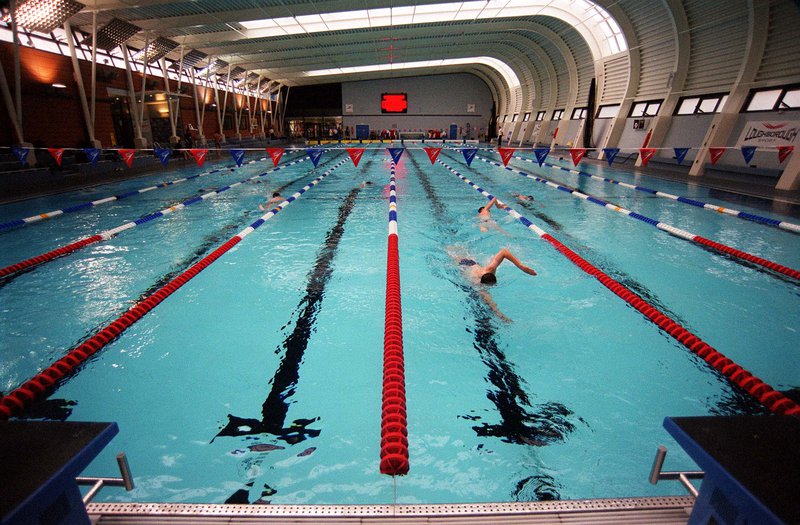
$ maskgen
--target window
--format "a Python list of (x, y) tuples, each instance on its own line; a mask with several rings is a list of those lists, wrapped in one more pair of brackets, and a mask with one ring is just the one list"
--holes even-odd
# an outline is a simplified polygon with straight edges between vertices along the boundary
[(523, 122), (527, 122), (530, 120), (531, 112), (525, 112), (523, 118)]
[(554, 110), (553, 115), (551, 120), (556, 121), (558, 121), (562, 119), (564, 111), (563, 109), (558, 109), (560, 110)]
[(546, 113), (545, 111), (540, 111), (537, 113), (536, 120), (537, 121), (543, 121)]
[(512, 122), (516, 122), (518, 118), (519, 114), (518, 113), (514, 113), (516, 114), (513, 114), (512, 118)]
[(506, 122), (508, 115), (504, 115), (502, 121), (502, 122)]
[(587, 112), (587, 108), (574, 108), (573, 112), (572, 113), (571, 120), (578, 120), (585, 119), (586, 117)]
[(773, 111), (791, 109), (800, 109), (800, 86), (792, 86), (783, 88), (773, 88), (761, 90), (755, 90), (751, 92), (750, 99), (746, 106), (745, 111)]
[(600, 106), (596, 118), (601, 119), (607, 119), (614, 118), (619, 114), (620, 105), (610, 105)]
[(658, 100), (659, 101), (654, 101), (638, 102), (634, 104), (630, 113), (629, 117), (653, 117), (657, 115), (662, 101)]
[(703, 95), (705, 96), (686, 97), (681, 100), (675, 113), (677, 115), (686, 115), (716, 113), (721, 111), (728, 97), (727, 95)]

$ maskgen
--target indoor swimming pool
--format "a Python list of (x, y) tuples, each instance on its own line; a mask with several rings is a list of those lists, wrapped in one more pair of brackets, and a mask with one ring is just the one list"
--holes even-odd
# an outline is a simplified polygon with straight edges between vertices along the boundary
[[(0, 277), (0, 392), (8, 394), (265, 215), (259, 209), (276, 190), (286, 198), (327, 174), (124, 331), (70, 375), (46, 401), (32, 406), (27, 418), (119, 422), (120, 433), (85, 474), (114, 476), (116, 452), (126, 451), (137, 486), (131, 493), (106, 488), (94, 501), (313, 504), (455, 503), (604, 498), (684, 494), (678, 483), (649, 484), (647, 479), (657, 445), (669, 447), (668, 470), (697, 468), (661, 427), (665, 416), (765, 414), (763, 406), (504, 210), (492, 209), (488, 223), (476, 215), (488, 199), (463, 179), (471, 181), (767, 384), (797, 400), (800, 387), (800, 289), (796, 278), (710, 249), (565, 191), (564, 187), (793, 269), (800, 268), (800, 236), (792, 232), (535, 163), (532, 151), (520, 151), (503, 170), (497, 151), (480, 150), (469, 167), (459, 149), (443, 149), (433, 164), (421, 147), (408, 146), (396, 166), (398, 223), (410, 471), (395, 478), (379, 474), (388, 196), (391, 158), (384, 147), (372, 144), (355, 167), (345, 150), (327, 149), (316, 168), (302, 150), (287, 150), (276, 171), (268, 157), (235, 169), (225, 160), (1, 206), (0, 224), (199, 174), (204, 175), (22, 226), (0, 229), (0, 268), (165, 210), (171, 210), (63, 256)], [(792, 223), (800, 222), (791, 208), (767, 209), (755, 201), (725, 201), (719, 192), (583, 162), (582, 171)], [(452, 254), (484, 262), (504, 247), (539, 274), (531, 277), (504, 262), (493, 286), (472, 286)], [(519, 175), (519, 171), (562, 185), (562, 190)], [(184, 207), (174, 206), (221, 188), (225, 190)], [(571, 168), (569, 161), (552, 153), (547, 162)]]

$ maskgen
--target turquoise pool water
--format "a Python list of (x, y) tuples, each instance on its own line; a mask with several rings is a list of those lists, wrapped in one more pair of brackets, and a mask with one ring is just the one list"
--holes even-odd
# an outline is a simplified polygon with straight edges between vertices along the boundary
[[(131, 493), (106, 488), (98, 500), (114, 501), (327, 503), (341, 504), (512, 501), (682, 494), (677, 483), (648, 484), (647, 475), (658, 443), (670, 448), (666, 469), (695, 468), (661, 427), (664, 416), (761, 413), (762, 409), (703, 362), (505, 213), (493, 211), (496, 224), (483, 233), (475, 215), (485, 199), (418, 149), (405, 151), (397, 171), (399, 232), (410, 456), (410, 475), (393, 479), (378, 473), (389, 156), (381, 149), (367, 151), (356, 169), (349, 161), (211, 265), (95, 356), (33, 412), (32, 416), (118, 422), (122, 431), (86, 474), (115, 475), (115, 452), (126, 450), (138, 487)], [(800, 387), (800, 292), (796, 282), (717, 254), (557, 190), (475, 160), (468, 168), (459, 152), (443, 151), (439, 158), (514, 207), (517, 211), (775, 388), (786, 392)], [(276, 188), (288, 196), (347, 155), (329, 150), (316, 170), (306, 161), (148, 223), (44, 265), (0, 281), (0, 391), (9, 392), (261, 216), (257, 206)], [(511, 164), (676, 226), (791, 267), (800, 267), (798, 235), (516, 160)], [(269, 161), (208, 176), (0, 234), (2, 267), (269, 169)], [(204, 171), (194, 167), (0, 207), (0, 223)], [(500, 320), (465, 280), (447, 252), (461, 249), (482, 263), (503, 246), (539, 272), (535, 278), (503, 265), (490, 292), (497, 307), (511, 322)], [(619, 170), (581, 165), (611, 177), (794, 222), (799, 220), (741, 202), (727, 203), (707, 189), (634, 176)], [(516, 202), (513, 192), (534, 196), (534, 201)]]

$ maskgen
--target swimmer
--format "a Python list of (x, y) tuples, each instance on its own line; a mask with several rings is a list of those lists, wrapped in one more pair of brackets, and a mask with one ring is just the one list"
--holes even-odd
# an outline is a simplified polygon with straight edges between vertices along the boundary
[(368, 185), (372, 185), (374, 183), (371, 181), (362, 181), (360, 184), (360, 188), (363, 189)]
[(274, 192), (271, 197), (267, 202), (263, 204), (259, 204), (259, 210), (263, 211), (267, 211), (271, 205), (281, 202), (286, 199), (281, 196), (279, 192)]
[(531, 195), (517, 194), (513, 194), (511, 195), (521, 201), (528, 202), (533, 201), (535, 200), (533, 196)]
[(479, 225), (480, 232), (486, 233), (489, 228), (495, 229), (508, 236), (510, 235), (498, 225), (495, 221), (491, 219), (491, 215), (490, 211), (493, 205), (500, 209), (506, 209), (507, 206), (498, 201), (494, 196), (487, 205), (478, 209)]
[[(511, 262), (523, 272), (529, 275), (535, 276), (538, 274), (533, 269), (519, 261), (507, 248), (503, 248), (494, 255), (485, 266), (481, 266), (476, 260), (466, 255), (454, 253), (448, 250), (449, 255), (468, 278), (473, 285), (491, 285), (497, 283), (496, 270), (505, 259)], [(477, 290), (482, 299), (499, 318), (505, 322), (511, 322), (511, 320), (501, 312), (492, 298), (490, 293), (483, 287), (479, 287)]]

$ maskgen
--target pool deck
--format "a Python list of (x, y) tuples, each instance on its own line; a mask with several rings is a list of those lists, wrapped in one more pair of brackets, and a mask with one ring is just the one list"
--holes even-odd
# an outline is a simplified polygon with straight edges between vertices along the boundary
[(550, 501), (545, 502), (421, 505), (227, 505), (148, 503), (93, 503), (86, 505), (93, 525), (162, 524), (221, 524), (244, 523), (275, 524), (297, 523), (302, 524), (420, 524), (488, 524), (509, 525), (559, 523), (588, 524), (594, 523), (613, 524), (686, 524), (695, 499), (689, 496)]

